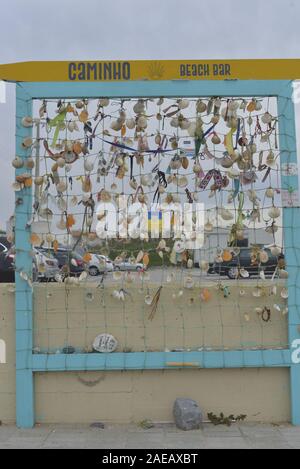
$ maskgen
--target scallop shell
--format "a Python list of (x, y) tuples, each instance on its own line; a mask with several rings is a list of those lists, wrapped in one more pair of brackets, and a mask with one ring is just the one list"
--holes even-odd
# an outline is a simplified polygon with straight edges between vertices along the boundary
[(84, 167), (85, 171), (90, 172), (93, 170), (94, 166), (94, 164), (90, 161), (86, 159), (84, 162)]
[(266, 189), (265, 193), (266, 197), (271, 198), (275, 197), (274, 196), (274, 190), (270, 187)]
[(278, 256), (281, 252), (281, 250), (278, 246), (274, 245), (270, 247), (271, 254), (274, 256)]
[(114, 121), (113, 120), (110, 126), (111, 129), (115, 131), (120, 131), (122, 127), (123, 123), (118, 119)]
[(220, 144), (221, 142), (221, 141), (220, 137), (216, 134), (214, 133), (211, 139), (212, 143), (215, 144)]
[(280, 215), (280, 209), (277, 207), (274, 206), (272, 207), (268, 210), (268, 215), (271, 217), (269, 218), (275, 219), (279, 217)]
[(268, 112), (266, 112), (262, 115), (261, 120), (262, 122), (266, 124), (267, 124), (271, 123), (272, 119), (272, 115)]
[(128, 129), (134, 129), (136, 124), (135, 123), (135, 119), (133, 118), (128, 118), (126, 121), (126, 125)]
[(210, 222), (206, 222), (208, 223), (205, 223), (204, 227), (205, 231), (209, 232), (213, 231), (213, 224)]
[(147, 126), (147, 119), (143, 116), (139, 116), (137, 120), (137, 124), (139, 128), (145, 129)]
[(170, 126), (171, 126), (175, 128), (177, 128), (179, 125), (179, 121), (178, 117), (173, 117), (170, 122)]
[(44, 180), (43, 176), (37, 176), (34, 180), (34, 184), (38, 186), (41, 186), (43, 184)]
[(181, 176), (177, 179), (177, 183), (178, 187), (182, 187), (182, 188), (187, 186), (188, 184), (188, 178), (185, 176)]
[(287, 299), (289, 295), (288, 294), (288, 289), (286, 288), (282, 288), (281, 293), (280, 291), (280, 295), (283, 299)]
[(35, 164), (34, 161), (35, 160), (31, 157), (29, 157), (25, 159), (25, 164), (26, 168), (31, 169), (33, 169)]
[(33, 120), (31, 116), (26, 116), (22, 118), (21, 122), (23, 127), (28, 128), (33, 126)]
[(189, 100), (187, 99), (182, 99), (178, 100), (178, 105), (179, 109), (186, 109), (189, 105)]
[(65, 181), (61, 180), (56, 184), (56, 188), (58, 192), (62, 192), (66, 191), (67, 187), (67, 185)]
[(32, 146), (33, 142), (32, 138), (30, 137), (25, 137), (22, 141), (22, 146), (25, 148), (30, 148)]
[(24, 165), (24, 161), (21, 157), (17, 156), (12, 160), (12, 165), (14, 168), (18, 168), (18, 169), (23, 167)]
[(226, 221), (231, 220), (235, 217), (233, 215), (228, 209), (222, 208), (221, 207), (218, 211), (218, 215), (220, 215), (222, 219)]
[(99, 101), (99, 106), (103, 107), (107, 107), (108, 106), (110, 102), (109, 98), (100, 98)]
[(196, 103), (196, 111), (199, 113), (205, 112), (207, 108), (206, 102), (205, 104), (200, 98)]

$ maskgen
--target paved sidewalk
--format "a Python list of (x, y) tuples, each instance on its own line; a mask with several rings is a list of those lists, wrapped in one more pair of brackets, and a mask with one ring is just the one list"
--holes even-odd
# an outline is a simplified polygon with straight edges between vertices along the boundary
[(209, 424), (204, 424), (202, 429), (186, 432), (179, 430), (172, 424), (156, 424), (153, 428), (143, 429), (136, 425), (105, 425), (105, 429), (97, 428), (92, 428), (86, 425), (38, 425), (33, 429), (17, 429), (13, 426), (7, 425), (0, 426), (0, 449), (19, 448), (73, 448), (86, 449), (90, 448), (107, 449), (121, 448), (126, 449), (173, 449), (189, 449), (230, 448), (242, 449), (261, 448), (270, 448), (275, 449), (284, 448), (289, 449), (296, 448), (300, 449), (300, 427), (293, 427), (289, 425), (273, 425), (245, 423), (241, 424), (234, 424), (230, 427), (216, 426)]

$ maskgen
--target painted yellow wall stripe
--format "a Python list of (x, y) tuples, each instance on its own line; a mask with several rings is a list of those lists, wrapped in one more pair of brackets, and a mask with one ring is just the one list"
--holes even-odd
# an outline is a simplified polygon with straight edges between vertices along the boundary
[(276, 80), (295, 79), (300, 78), (300, 59), (247, 59), (243, 60), (169, 60), (129, 61), (57, 61), (23, 62), (0, 65), (0, 79), (8, 81), (52, 82), (57, 81), (67, 82), (78, 81), (123, 81), (146, 80), (218, 80), (231, 79)]

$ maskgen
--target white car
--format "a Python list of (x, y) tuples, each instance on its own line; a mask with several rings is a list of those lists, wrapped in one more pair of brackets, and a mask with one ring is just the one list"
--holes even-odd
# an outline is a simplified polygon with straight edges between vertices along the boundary
[(96, 276), (100, 274), (101, 273), (111, 272), (114, 270), (114, 266), (112, 261), (107, 257), (103, 255), (93, 254), (91, 254), (92, 258), (89, 262), (88, 267), (89, 274), (92, 276)]

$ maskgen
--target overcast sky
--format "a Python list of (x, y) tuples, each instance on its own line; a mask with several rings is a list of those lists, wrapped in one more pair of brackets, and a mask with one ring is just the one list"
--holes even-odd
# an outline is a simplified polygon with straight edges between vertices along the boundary
[[(214, 59), (263, 58), (300, 58), (300, 1), (292, 0), (147, 0), (143, 1), (139, 0), (52, 0), (48, 1), (34, 0), (1, 0), (0, 41), (1, 46), (0, 63), (35, 60), (167, 59)], [(0, 227), (4, 227), (5, 220), (12, 214), (14, 195), (11, 189), (13, 178), (11, 163), (15, 153), (14, 146), (14, 110), (15, 106), (14, 93), (14, 85), (7, 85), (7, 104), (0, 104), (0, 157), (1, 161), (0, 182)]]

